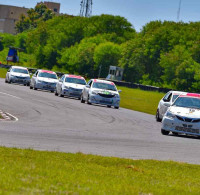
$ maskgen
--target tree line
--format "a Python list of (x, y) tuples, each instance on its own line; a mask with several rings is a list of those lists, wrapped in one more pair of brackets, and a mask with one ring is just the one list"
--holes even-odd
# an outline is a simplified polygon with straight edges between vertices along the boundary
[[(55, 16), (48, 10), (47, 12), (43, 6), (42, 11), (38, 8), (30, 11), (30, 15), (25, 18), (23, 16), (17, 25), (18, 35), (0, 34), (0, 58), (7, 47), (11, 45), (19, 47), (25, 50), (26, 59), (25, 59), (27, 66), (50, 69), (58, 71), (74, 73), (83, 75), (87, 77), (97, 77), (101, 66), (101, 73), (100, 77), (107, 77), (109, 65), (124, 67), (124, 75), (123, 80), (131, 82), (189, 91), (199, 91), (200, 81), (200, 22), (191, 22), (189, 23), (165, 21), (154, 21), (150, 22), (143, 27), (140, 32), (136, 32), (132, 24), (122, 17), (109, 15), (93, 16), (89, 18), (68, 16), (70, 15)], [(38, 10), (41, 15), (37, 14)], [(24, 25), (28, 22), (29, 25)]]

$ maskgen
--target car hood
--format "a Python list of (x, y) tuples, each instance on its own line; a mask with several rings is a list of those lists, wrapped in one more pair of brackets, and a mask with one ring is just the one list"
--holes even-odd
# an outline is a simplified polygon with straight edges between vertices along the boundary
[(69, 83), (65, 82), (64, 86), (65, 84), (65, 86), (77, 89), (82, 89), (86, 86), (84, 85), (77, 84), (71, 83)]
[(97, 92), (95, 93), (106, 94), (119, 95), (118, 91), (107, 90), (103, 89), (98, 89), (94, 88), (91, 90)]
[(12, 76), (25, 77), (31, 77), (29, 76), (31, 75), (22, 73), (12, 72), (11, 74)]
[(200, 109), (191, 108), (187, 108), (181, 107), (171, 106), (168, 111), (169, 111), (174, 114), (180, 116), (191, 118), (200, 118)]
[(51, 83), (57, 83), (59, 81), (56, 79), (54, 79), (42, 77), (38, 77), (38, 80)]

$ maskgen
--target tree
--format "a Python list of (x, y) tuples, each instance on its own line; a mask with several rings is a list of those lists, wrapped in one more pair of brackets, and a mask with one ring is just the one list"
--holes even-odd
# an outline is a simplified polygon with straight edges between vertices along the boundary
[(118, 66), (119, 60), (121, 56), (121, 47), (118, 45), (110, 42), (106, 42), (106, 43), (99, 44), (96, 48), (94, 54), (94, 60), (95, 64), (94, 69), (96, 72), (99, 71), (99, 76), (102, 78), (106, 78), (106, 77), (108, 74), (109, 70), (109, 66)]
[(23, 13), (20, 17), (20, 19), (16, 24), (16, 29), (18, 33), (20, 33), (31, 29), (36, 28), (41, 21), (46, 21), (53, 18), (54, 14), (55, 15), (52, 10), (48, 9), (46, 5), (42, 2), (37, 5), (36, 6), (34, 9), (32, 8), (27, 11), (28, 16), (25, 16)]

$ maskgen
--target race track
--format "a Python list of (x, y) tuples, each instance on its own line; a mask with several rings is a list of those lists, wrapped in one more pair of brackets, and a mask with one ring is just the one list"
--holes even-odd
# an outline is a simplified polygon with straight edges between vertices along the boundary
[(31, 90), (27, 87), (14, 84), (8, 84), (4, 83), (4, 79), (0, 79), (0, 109), (15, 116), (19, 119), (17, 122), (0, 121), (0, 145), (9, 147), (30, 148), (42, 150), (69, 152), (80, 152), (88, 154), (95, 154), (99, 155), (121, 157), (135, 159), (146, 159), (169, 160), (200, 164), (200, 139), (192, 137), (168, 135), (168, 136), (161, 135), (160, 131), (161, 127), (161, 123), (157, 123), (154, 116), (121, 108), (118, 110), (102, 106), (82, 104), (77, 99), (56, 97), (55, 95), (49, 92)]

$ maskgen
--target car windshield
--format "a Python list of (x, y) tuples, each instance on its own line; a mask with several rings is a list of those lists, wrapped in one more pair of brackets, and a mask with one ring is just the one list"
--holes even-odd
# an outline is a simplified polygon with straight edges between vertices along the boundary
[(86, 85), (86, 83), (84, 79), (74, 78), (70, 77), (66, 77), (65, 82), (78, 84), (82, 85)]
[(24, 69), (17, 68), (13, 68), (12, 71), (13, 72), (19, 73), (28, 74), (28, 70)]
[(94, 82), (93, 87), (93, 88), (102, 89), (108, 90), (117, 91), (116, 87), (114, 87), (116, 86), (108, 83), (98, 82)]
[(190, 108), (195, 108), (200, 109), (200, 100), (199, 98), (191, 97), (178, 97), (174, 103), (173, 106), (176, 106)]
[(173, 95), (172, 100), (173, 103), (175, 100), (179, 95)]
[(46, 78), (57, 79), (57, 78), (56, 74), (54, 74), (46, 72), (40, 72), (38, 75), (38, 77), (42, 77)]

